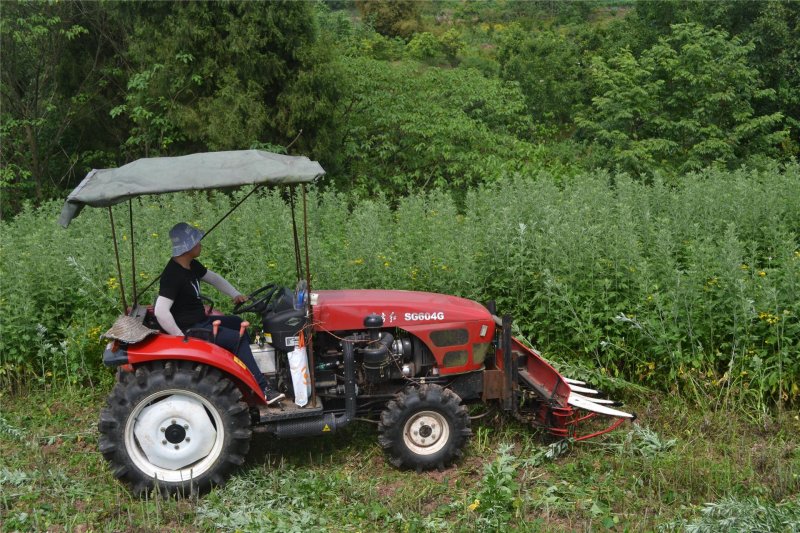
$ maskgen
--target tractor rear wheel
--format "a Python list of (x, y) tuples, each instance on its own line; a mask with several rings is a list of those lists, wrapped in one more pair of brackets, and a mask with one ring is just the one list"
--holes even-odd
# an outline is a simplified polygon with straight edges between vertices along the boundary
[(137, 367), (134, 373), (120, 373), (120, 378), (108, 398), (108, 407), (102, 410), (99, 425), (100, 434), (99, 447), (116, 477), (129, 484), (136, 496), (143, 496), (155, 489), (159, 494), (181, 496), (206, 492), (213, 486), (223, 486), (234, 468), (242, 464), (249, 449), (251, 435), (249, 407), (241, 400), (241, 393), (233, 383), (214, 368), (185, 361), (153, 362)]
[(462, 455), (462, 450), (471, 434), (469, 416), (458, 395), (437, 385), (429, 384), (416, 387), (409, 387), (397, 394), (382, 413), (379, 425), (379, 443), (390, 456), (390, 460), (395, 466), (415, 469), (419, 471), (434, 468), (442, 469)]

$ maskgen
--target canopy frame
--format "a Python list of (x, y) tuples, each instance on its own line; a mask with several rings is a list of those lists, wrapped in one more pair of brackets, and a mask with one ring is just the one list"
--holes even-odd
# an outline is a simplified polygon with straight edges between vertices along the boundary
[[(169, 158), (143, 158), (116, 169), (92, 170), (68, 197), (62, 210), (59, 222), (65, 228), (80, 212), (84, 206), (108, 207), (120, 292), (124, 315), (128, 312), (112, 206), (128, 199), (129, 226), (131, 241), (132, 307), (135, 312), (141, 296), (160, 279), (160, 274), (141, 291), (137, 290), (135, 246), (132, 199), (138, 196), (190, 190), (207, 190), (254, 184), (253, 188), (205, 232), (204, 238), (215, 229), (246, 200), (267, 183), (292, 186), (291, 203), (295, 257), (298, 279), (303, 279), (301, 247), (295, 220), (294, 185), (302, 183), (304, 228), (306, 294), (310, 293), (310, 269), (308, 245), (306, 182), (311, 182), (326, 173), (319, 164), (304, 157), (270, 153), (258, 150), (242, 150), (238, 151), (201, 153)], [(152, 173), (161, 170), (157, 180)]]

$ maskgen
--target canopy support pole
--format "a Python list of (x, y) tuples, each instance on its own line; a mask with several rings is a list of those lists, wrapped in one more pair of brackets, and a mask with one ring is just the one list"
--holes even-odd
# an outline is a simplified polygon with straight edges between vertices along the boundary
[(132, 198), (128, 200), (129, 207), (129, 218), (130, 234), (131, 257), (132, 279), (132, 286), (133, 300), (132, 305), (134, 309), (137, 305), (138, 301), (136, 271), (135, 248), (134, 243), (134, 228), (132, 206)]
[[(305, 300), (308, 306), (308, 313), (309, 333), (306, 337), (307, 355), (309, 362), (309, 369), (315, 369), (313, 342), (313, 310), (310, 303), (311, 293), (311, 281), (309, 255), (308, 236), (307, 199), (306, 188), (305, 183), (301, 184), (303, 200), (303, 212), (305, 251), (305, 261), (306, 289)], [(309, 374), (311, 383), (312, 397), (312, 404), (316, 405), (317, 400), (316, 395), (315, 372), (311, 371)]]
[(301, 254), (296, 222), (295, 209), (295, 201), (294, 197), (295, 187), (293, 184), (290, 191), (290, 202), (292, 218), (292, 224), (294, 244), (296, 273), (298, 280), (302, 279), (302, 263)]
[(118, 277), (123, 309), (123, 314), (127, 314), (127, 304), (125, 295), (124, 286), (121, 270), (120, 261), (114, 222), (112, 208), (110, 205), (108, 208), (112, 233)]
[(307, 199), (305, 182), (301, 185), (303, 197), (303, 212), (305, 251), (305, 269), (307, 286), (307, 290), (310, 296), (311, 286), (310, 266), (309, 257), (308, 232), (307, 205)]

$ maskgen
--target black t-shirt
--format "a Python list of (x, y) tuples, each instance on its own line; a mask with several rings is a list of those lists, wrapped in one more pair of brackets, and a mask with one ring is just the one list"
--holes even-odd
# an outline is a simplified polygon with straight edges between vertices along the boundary
[(207, 268), (195, 259), (190, 262), (190, 269), (186, 269), (171, 259), (163, 270), (160, 281), (159, 295), (174, 301), (171, 312), (178, 327), (183, 331), (206, 318), (204, 306), (200, 296), (200, 279), (207, 273)]

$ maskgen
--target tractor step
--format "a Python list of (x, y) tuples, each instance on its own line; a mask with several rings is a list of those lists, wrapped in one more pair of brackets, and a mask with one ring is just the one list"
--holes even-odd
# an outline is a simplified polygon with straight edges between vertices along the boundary
[(291, 397), (287, 397), (281, 401), (270, 406), (263, 406), (259, 407), (260, 421), (262, 423), (273, 422), (298, 418), (303, 418), (311, 416), (318, 416), (323, 410), (322, 400), (317, 396), (315, 403), (310, 402), (302, 407), (296, 405)]

